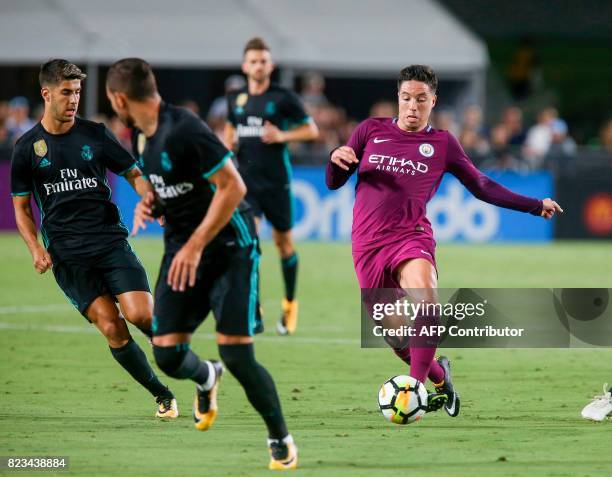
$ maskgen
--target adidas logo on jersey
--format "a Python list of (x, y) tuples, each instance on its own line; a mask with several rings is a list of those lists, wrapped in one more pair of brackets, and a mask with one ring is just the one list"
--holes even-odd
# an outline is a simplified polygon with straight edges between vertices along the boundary
[(39, 164), (39, 167), (42, 168), (51, 166), (51, 162), (45, 157), (46, 158), (43, 158)]

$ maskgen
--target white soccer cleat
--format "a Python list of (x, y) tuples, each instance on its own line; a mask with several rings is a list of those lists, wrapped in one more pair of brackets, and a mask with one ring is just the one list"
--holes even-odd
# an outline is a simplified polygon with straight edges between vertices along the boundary
[(608, 416), (612, 415), (612, 393), (606, 382), (603, 387), (603, 395), (595, 396), (593, 401), (586, 406), (582, 411), (581, 414), (583, 418), (600, 422), (605, 420)]

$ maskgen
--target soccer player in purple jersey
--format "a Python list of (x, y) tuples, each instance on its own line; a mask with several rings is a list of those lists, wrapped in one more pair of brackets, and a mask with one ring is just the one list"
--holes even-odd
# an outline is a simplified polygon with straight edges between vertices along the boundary
[[(371, 118), (359, 123), (347, 144), (334, 150), (327, 166), (326, 182), (329, 189), (339, 189), (356, 170), (358, 174), (352, 229), (352, 252), (357, 278), (362, 289), (402, 288), (414, 302), (437, 303), (437, 271), (435, 257), (435, 242), (430, 222), (426, 216), (426, 204), (433, 197), (445, 172), (451, 172), (476, 197), (491, 204), (550, 219), (563, 209), (550, 198), (541, 200), (516, 194), (487, 177), (474, 166), (455, 137), (447, 130), (434, 130), (429, 123), (429, 117), (436, 102), (437, 78), (430, 66), (412, 65), (401, 70), (398, 80), (398, 96), (399, 114), (397, 118)], [(450, 416), (457, 416), (460, 408), (459, 396), (452, 383), (449, 360), (445, 357), (434, 358), (436, 347), (411, 340), (409, 345), (394, 347), (396, 354), (409, 365), (411, 376), (422, 382), (429, 377), (437, 392), (430, 394), (429, 409), (435, 411), (443, 405)], [(416, 316), (415, 327), (436, 323), (439, 317), (423, 314)]]

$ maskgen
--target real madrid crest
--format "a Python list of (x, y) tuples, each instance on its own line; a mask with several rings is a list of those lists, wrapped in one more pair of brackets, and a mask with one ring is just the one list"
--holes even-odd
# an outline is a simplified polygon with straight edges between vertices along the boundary
[(434, 148), (431, 144), (425, 143), (424, 143), (419, 146), (419, 153), (423, 156), (427, 158), (429, 158), (433, 156), (434, 152)]
[(242, 107), (247, 103), (248, 99), (248, 94), (246, 93), (241, 93), (237, 96), (236, 101), (236, 106), (238, 107)]
[(40, 157), (44, 157), (47, 154), (48, 150), (46, 143), (44, 139), (40, 139), (33, 144), (33, 148), (36, 155)]

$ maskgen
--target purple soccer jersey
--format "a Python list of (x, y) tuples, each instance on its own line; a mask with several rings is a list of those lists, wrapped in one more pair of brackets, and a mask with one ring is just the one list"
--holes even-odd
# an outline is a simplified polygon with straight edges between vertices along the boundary
[(347, 145), (353, 149), (360, 162), (351, 166), (347, 172), (329, 161), (325, 180), (329, 189), (340, 188), (357, 169), (358, 177), (353, 215), (352, 236), (353, 257), (361, 288), (398, 287), (393, 275), (398, 265), (409, 258), (425, 258), (435, 266), (435, 243), (430, 222), (426, 216), (426, 204), (436, 192), (445, 172), (451, 172), (477, 198), (497, 206), (540, 215), (543, 201), (516, 194), (492, 180), (478, 170), (467, 156), (456, 138), (446, 130), (436, 130), (429, 126), (418, 132), (407, 132), (400, 129), (394, 118), (370, 118), (359, 124), (354, 131)]

